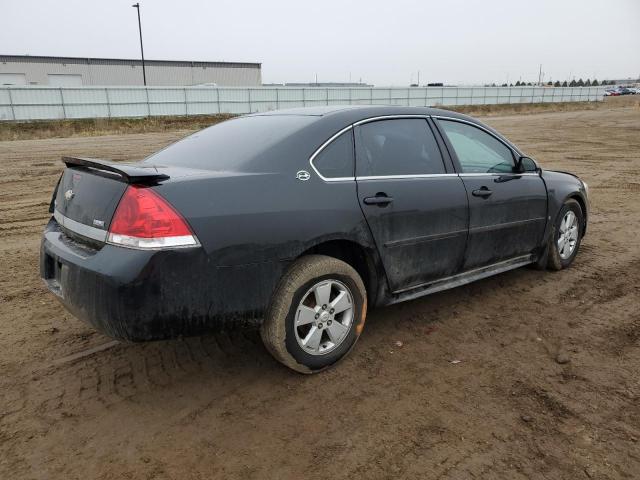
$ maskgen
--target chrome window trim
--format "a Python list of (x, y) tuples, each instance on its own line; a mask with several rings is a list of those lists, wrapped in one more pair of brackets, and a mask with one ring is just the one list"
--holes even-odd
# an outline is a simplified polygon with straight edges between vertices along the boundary
[(87, 238), (106, 243), (108, 231), (83, 224), (65, 216), (57, 210), (54, 210), (54, 217), (59, 224), (66, 229), (70, 230), (70, 231)]
[[(350, 177), (326, 177), (321, 174), (314, 164), (313, 161), (327, 146), (340, 136), (348, 131), (353, 129), (353, 125), (349, 125), (336, 133), (326, 141), (313, 153), (309, 159), (309, 163), (314, 172), (325, 182), (333, 182), (354, 181), (356, 176)], [(354, 163), (355, 161), (355, 152), (354, 154)], [(355, 168), (355, 162), (354, 165)]]
[[(427, 178), (450, 177), (457, 176), (457, 173), (435, 173), (433, 174), (417, 174), (395, 175), (369, 176), (356, 176), (356, 180), (375, 180), (398, 179), (416, 179)], [(397, 114), (393, 115), (377, 116), (358, 121), (353, 124), (354, 127), (364, 124), (377, 121), (393, 119), (423, 119), (426, 121), (432, 116), (421, 114)]]
[(402, 175), (397, 175), (375, 176), (356, 176), (356, 180), (375, 180), (398, 179), (414, 179), (429, 178), (452, 177), (456, 177), (459, 175), (456, 173), (443, 173), (441, 174), (424, 174)]
[(511, 151), (514, 156), (520, 155), (520, 153), (485, 127), (476, 123), (459, 118), (440, 115), (414, 114), (395, 114), (372, 117), (358, 121), (346, 127), (339, 131), (327, 140), (313, 153), (309, 159), (310, 166), (319, 178), (326, 182), (339, 182), (361, 180), (411, 179), (446, 177), (452, 177), (457, 176), (462, 178), (466, 177), (485, 176), (501, 176), (510, 175), (517, 176), (532, 175), (539, 176), (539, 173), (530, 172), (524, 173), (514, 173), (510, 172), (496, 173), (492, 172), (480, 173), (464, 173), (460, 172), (454, 173), (428, 174), (402, 175), (372, 176), (334, 177), (324, 177), (315, 166), (313, 160), (333, 141), (343, 134), (357, 126), (372, 122), (384, 120), (410, 118), (408, 119), (421, 118), (427, 120), (430, 118), (454, 121), (465, 123), (480, 129), (494, 138), (504, 145)]
[[(335, 182), (354, 181), (356, 180), (356, 176), (350, 177), (324, 177), (315, 166), (313, 161), (330, 143), (349, 130), (353, 130), (354, 127), (362, 124), (379, 120), (409, 118), (422, 118), (427, 120), (431, 115), (417, 114), (395, 115), (389, 115), (373, 117), (361, 120), (346, 127), (339, 131), (322, 144), (311, 156), (309, 159), (310, 166), (319, 178), (326, 182)], [(399, 176), (381, 177), (357, 177), (359, 179), (366, 179), (403, 178), (427, 178), (420, 175), (397, 175)], [(431, 175), (446, 175), (444, 174), (428, 174)]]
[(324, 177), (314, 168), (315, 173), (324, 181), (327, 182), (340, 182), (351, 181), (355, 181), (356, 177)]
[(512, 172), (496, 173), (470, 173), (464, 174), (454, 173), (432, 174), (401, 175), (373, 176), (356, 176), (355, 180), (375, 180), (398, 179), (430, 178), (451, 177), (458, 177), (462, 178), (467, 177), (476, 177), (489, 176), (493, 177), (508, 176), (518, 177), (523, 176), (539, 176), (538, 173), (529, 172), (525, 173), (510, 173)]
[(463, 178), (468, 177), (496, 176), (498, 177), (505, 176), (511, 176), (515, 177), (524, 176), (539, 176), (539, 173), (535, 172), (525, 172), (521, 173), (511, 172), (504, 172), (500, 173), (496, 172), (488, 172), (484, 173), (461, 173), (457, 175)]

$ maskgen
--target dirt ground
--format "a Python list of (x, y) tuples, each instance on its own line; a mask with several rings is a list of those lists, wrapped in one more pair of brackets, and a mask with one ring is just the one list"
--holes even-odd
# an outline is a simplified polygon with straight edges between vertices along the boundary
[(317, 376), (296, 375), (271, 360), (254, 331), (146, 344), (115, 344), (69, 315), (45, 289), (38, 277), (38, 249), (50, 196), (61, 167), (62, 153), (117, 159), (137, 159), (184, 135), (185, 131), (110, 136), (0, 142), (0, 479), (72, 479), (299, 478), (540, 479), (640, 479), (640, 109), (636, 102), (617, 101), (596, 110), (491, 117), (486, 119), (546, 167), (574, 171), (590, 184), (592, 208), (589, 230), (573, 267), (557, 273), (521, 269), (440, 294), (371, 312), (362, 338), (350, 357), (337, 367)]

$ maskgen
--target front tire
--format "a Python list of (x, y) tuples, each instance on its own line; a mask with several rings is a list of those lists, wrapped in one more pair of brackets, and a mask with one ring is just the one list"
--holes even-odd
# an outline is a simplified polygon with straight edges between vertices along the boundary
[(569, 267), (574, 260), (578, 252), (584, 230), (584, 216), (579, 203), (576, 200), (570, 199), (565, 202), (558, 215), (549, 243), (548, 268), (552, 270), (559, 270)]
[(367, 299), (365, 287), (358, 273), (348, 264), (335, 258), (321, 255), (309, 255), (298, 259), (283, 276), (273, 295), (261, 329), (261, 336), (268, 351), (279, 361), (291, 369), (303, 373), (316, 373), (332, 365), (347, 355), (355, 344), (364, 326), (367, 307)]

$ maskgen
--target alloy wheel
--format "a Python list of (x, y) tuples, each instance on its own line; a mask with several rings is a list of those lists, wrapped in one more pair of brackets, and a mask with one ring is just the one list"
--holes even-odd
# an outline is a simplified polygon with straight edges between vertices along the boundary
[(579, 233), (579, 224), (577, 215), (571, 210), (567, 211), (560, 224), (559, 231), (559, 236), (557, 240), (558, 251), (561, 259), (566, 260), (571, 257), (577, 245)]
[(353, 297), (348, 287), (340, 281), (328, 279), (315, 284), (305, 293), (296, 311), (294, 322), (295, 335), (299, 346), (307, 353), (313, 355), (324, 355), (334, 350), (342, 343), (349, 333), (354, 317), (354, 304)]

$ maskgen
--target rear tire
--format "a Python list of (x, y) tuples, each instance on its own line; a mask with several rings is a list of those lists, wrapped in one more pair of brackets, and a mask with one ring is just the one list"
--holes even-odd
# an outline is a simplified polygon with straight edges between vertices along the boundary
[(343, 261), (323, 255), (309, 255), (299, 259), (287, 270), (274, 292), (261, 329), (261, 337), (268, 351), (279, 361), (295, 371), (307, 374), (316, 373), (332, 365), (347, 355), (355, 344), (364, 326), (367, 307), (367, 295), (362, 279), (352, 267)]
[(578, 252), (584, 230), (584, 216), (579, 203), (576, 200), (570, 199), (565, 202), (558, 215), (552, 232), (549, 240), (548, 249), (548, 259), (547, 268), (556, 271), (569, 267), (574, 260)]

